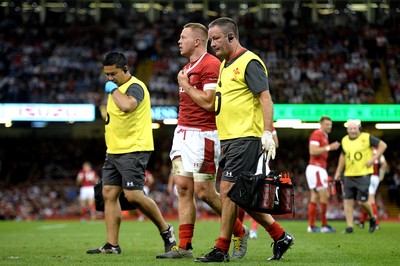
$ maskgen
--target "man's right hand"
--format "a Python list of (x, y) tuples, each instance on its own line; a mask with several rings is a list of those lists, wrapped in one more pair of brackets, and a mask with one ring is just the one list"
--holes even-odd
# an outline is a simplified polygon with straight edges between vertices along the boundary
[(111, 94), (116, 90), (118, 89), (118, 85), (115, 83), (111, 81), (108, 81), (105, 85), (105, 92), (109, 94)]

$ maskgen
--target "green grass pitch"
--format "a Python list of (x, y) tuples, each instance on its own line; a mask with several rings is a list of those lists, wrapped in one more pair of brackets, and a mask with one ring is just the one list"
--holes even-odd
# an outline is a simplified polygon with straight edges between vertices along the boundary
[[(140, 222), (129, 220), (124, 220), (121, 227), (120, 240), (122, 251), (120, 255), (107, 254), (89, 255), (85, 253), (87, 249), (101, 247), (106, 241), (105, 225), (103, 221), (88, 222), (70, 221), (4, 222), (0, 222), (0, 265), (136, 265), (200, 265), (191, 259), (167, 260), (155, 260), (155, 255), (163, 252), (163, 243), (155, 226), (150, 221)], [(334, 221), (330, 224), (338, 229), (337, 233), (306, 233), (307, 221), (278, 220), (281, 225), (295, 237), (295, 243), (284, 256), (283, 260), (271, 262), (266, 259), (272, 255), (271, 239), (263, 229), (259, 226), (257, 239), (249, 239), (247, 255), (243, 258), (229, 262), (230, 265), (265, 265), (269, 264), (294, 265), (400, 265), (400, 223), (392, 222), (381, 222), (381, 229), (373, 233), (368, 233), (368, 228), (363, 229), (355, 228), (354, 234), (344, 235), (340, 233), (345, 227), (344, 221)], [(193, 242), (195, 256), (201, 256), (209, 252), (214, 245), (219, 231), (219, 221), (197, 221), (195, 229), (195, 234)], [(178, 221), (169, 221), (174, 226), (177, 237)], [(246, 220), (245, 224), (250, 227), (250, 221)]]

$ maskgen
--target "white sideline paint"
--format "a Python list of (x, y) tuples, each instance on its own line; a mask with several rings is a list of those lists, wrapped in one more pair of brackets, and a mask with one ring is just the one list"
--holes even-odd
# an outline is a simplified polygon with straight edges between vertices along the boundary
[(67, 224), (55, 224), (53, 225), (47, 225), (41, 226), (36, 229), (40, 230), (48, 230), (59, 229), (67, 227)]

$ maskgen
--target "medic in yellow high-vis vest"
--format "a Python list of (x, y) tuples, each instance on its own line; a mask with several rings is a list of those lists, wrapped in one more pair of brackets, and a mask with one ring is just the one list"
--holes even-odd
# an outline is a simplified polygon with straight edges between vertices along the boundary
[[(353, 223), (354, 201), (357, 200), (362, 208), (367, 212), (370, 217), (370, 223), (369, 232), (374, 232), (376, 228), (376, 218), (373, 213), (368, 199), (371, 173), (373, 173), (373, 165), (375, 160), (376, 160), (383, 154), (387, 147), (386, 143), (378, 138), (366, 132), (361, 132), (361, 122), (358, 120), (349, 120), (347, 123), (347, 129), (348, 135), (342, 138), (341, 144), (342, 148), (335, 175), (335, 180), (341, 180), (343, 171), (344, 171), (343, 181), (344, 185), (344, 208), (347, 227), (343, 232), (344, 234), (353, 233)], [(378, 151), (374, 154), (371, 147), (376, 147)]]
[[(272, 136), (273, 118), (273, 103), (270, 95), (267, 71), (264, 63), (258, 56), (241, 45), (239, 39), (239, 27), (233, 19), (225, 17), (221, 17), (209, 23), (208, 36), (211, 46), (215, 52), (216, 56), (222, 60), (216, 90), (216, 97), (215, 106), (218, 135), (221, 142), (221, 153), (219, 164), (221, 171), (220, 194), (222, 206), (220, 229), (219, 235), (213, 250), (202, 257), (196, 258), (196, 262), (222, 262), (230, 260), (229, 253), (232, 233), (234, 229), (234, 222), (237, 217), (237, 206), (227, 195), (240, 173), (244, 171), (256, 173), (259, 155), (263, 150), (268, 158), (275, 159), (275, 143)], [(286, 232), (283, 228), (271, 215), (252, 211), (243, 208), (252, 218), (260, 224), (274, 241), (273, 254), (268, 260), (280, 260), (284, 254), (294, 242), (293, 236)], [(248, 231), (240, 238), (234, 237), (234, 248), (231, 257), (235, 259), (241, 258), (246, 254)]]
[(154, 223), (162, 238), (165, 252), (170, 251), (176, 244), (173, 227), (167, 224), (154, 200), (146, 195), (143, 190), (145, 181), (145, 171), (152, 152), (154, 150), (152, 128), (150, 96), (146, 86), (143, 82), (130, 74), (126, 57), (121, 52), (112, 52), (107, 54), (103, 62), (103, 71), (108, 81), (105, 85), (105, 91), (108, 95), (107, 104), (107, 113), (105, 129), (105, 137), (107, 149), (106, 156), (102, 171), (102, 193), (104, 200), (104, 213), (107, 235), (107, 242), (101, 247), (87, 250), (87, 254), (121, 254), (119, 243), (119, 232), (121, 220), (121, 207), (119, 201), (120, 194), (124, 192), (125, 198), (134, 205)]

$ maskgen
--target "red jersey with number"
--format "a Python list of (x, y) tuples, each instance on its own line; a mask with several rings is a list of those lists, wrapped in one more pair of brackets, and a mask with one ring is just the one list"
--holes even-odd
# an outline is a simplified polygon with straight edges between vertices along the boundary
[[(309, 144), (315, 145), (319, 147), (324, 147), (330, 144), (329, 143), (328, 135), (320, 129), (318, 129), (313, 131), (309, 139)], [(327, 166), (328, 152), (323, 152), (322, 154), (318, 155), (310, 155), (310, 157), (309, 164), (321, 167), (325, 169), (327, 168)]]
[[(187, 71), (189, 82), (192, 88), (200, 91), (215, 90), (216, 88), (219, 72), (220, 60), (214, 56), (208, 53), (204, 53), (199, 59), (184, 66)], [(182, 88), (179, 88), (180, 102), (178, 118), (178, 125), (180, 126), (199, 129), (204, 131), (209, 130), (216, 130), (215, 115), (214, 111), (210, 112), (201, 107), (195, 102), (192, 99)]]
[(85, 170), (81, 170), (78, 174), (78, 178), (83, 177), (81, 184), (81, 187), (90, 186), (94, 186), (97, 180), (97, 173), (93, 170), (88, 170), (90, 171)]

